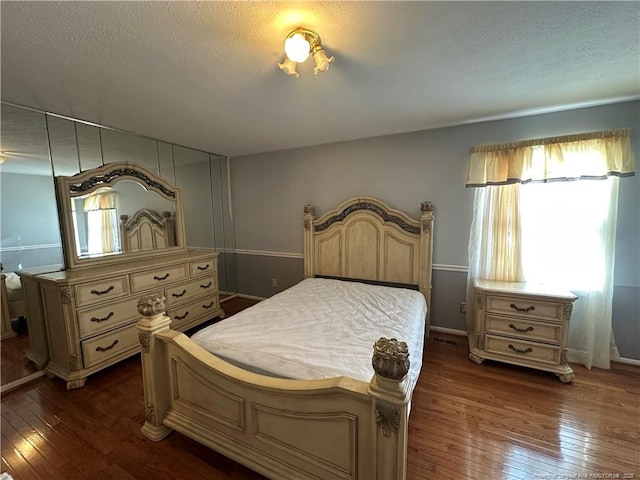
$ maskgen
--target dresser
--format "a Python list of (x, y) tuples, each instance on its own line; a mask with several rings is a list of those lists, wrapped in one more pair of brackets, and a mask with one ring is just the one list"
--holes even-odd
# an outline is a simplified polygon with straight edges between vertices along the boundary
[(577, 297), (571, 292), (542, 285), (522, 282), (510, 282), (476, 279), (474, 283), (476, 301), (473, 324), (469, 334), (470, 359), (479, 364), (488, 359), (547, 371), (555, 373), (562, 382), (572, 382), (575, 374), (567, 362), (567, 336), (572, 309)]
[(136, 322), (139, 316), (136, 304), (140, 298), (154, 293), (166, 297), (167, 314), (172, 320), (171, 329), (184, 331), (210, 319), (225, 316), (219, 303), (217, 268), (217, 253), (204, 250), (189, 250), (150, 259), (143, 259), (122, 264), (40, 274), (22, 273), (27, 284), (38, 284), (41, 296), (43, 321), (47, 332), (49, 360), (46, 370), (48, 375), (60, 377), (66, 381), (68, 390), (84, 386), (88, 376), (140, 351)]

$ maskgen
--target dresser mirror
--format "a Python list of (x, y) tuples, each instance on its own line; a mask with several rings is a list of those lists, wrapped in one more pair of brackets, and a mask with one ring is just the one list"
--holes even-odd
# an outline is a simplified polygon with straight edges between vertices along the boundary
[(66, 268), (73, 269), (118, 263), (144, 257), (163, 255), (186, 250), (181, 190), (137, 164), (127, 162), (123, 163), (112, 163), (71, 176), (56, 176), (56, 191), (63, 241), (63, 246)]

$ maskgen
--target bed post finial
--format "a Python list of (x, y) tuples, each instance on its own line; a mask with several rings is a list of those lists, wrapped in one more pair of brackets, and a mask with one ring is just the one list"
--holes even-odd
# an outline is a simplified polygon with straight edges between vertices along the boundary
[(420, 206), (421, 212), (428, 212), (426, 211), (432, 212), (434, 211), (434, 207), (432, 202), (426, 201), (421, 203), (421, 208)]
[(141, 316), (137, 324), (139, 340), (141, 345), (142, 367), (145, 404), (145, 423), (141, 430), (142, 434), (153, 441), (158, 441), (166, 437), (172, 431), (161, 423), (169, 404), (169, 395), (167, 383), (162, 369), (156, 370), (157, 366), (163, 365), (164, 343), (156, 338), (157, 333), (168, 330), (171, 322), (170, 318), (165, 315), (165, 297), (157, 294), (153, 294), (139, 299), (137, 308)]
[(373, 346), (373, 352), (372, 363), (375, 373), (369, 385), (369, 393), (372, 398), (372, 416), (376, 423), (374, 427), (377, 456), (375, 458), (376, 478), (402, 480), (406, 478), (407, 438), (408, 405), (411, 397), (407, 376), (410, 365), (408, 348), (406, 343), (393, 338), (387, 338), (381, 337)]
[(315, 207), (309, 203), (304, 206), (304, 247), (304, 278), (310, 278), (314, 276), (313, 239), (314, 229), (313, 222), (315, 219)]
[(372, 361), (373, 367), (377, 375), (399, 381), (403, 380), (408, 372), (410, 364), (408, 348), (406, 342), (400, 342), (394, 338), (389, 339), (382, 337), (373, 346), (374, 351)]

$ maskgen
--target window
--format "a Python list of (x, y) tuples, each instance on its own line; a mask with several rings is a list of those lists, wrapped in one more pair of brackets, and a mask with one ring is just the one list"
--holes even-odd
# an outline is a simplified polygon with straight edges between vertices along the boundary
[[(499, 145), (475, 147), (471, 158), (467, 186), (476, 187), (473, 218), (469, 244), (469, 285), (474, 278), (554, 284), (571, 291), (579, 297), (574, 307), (569, 332), (569, 360), (587, 365), (609, 368), (610, 346), (612, 342), (611, 313), (618, 189), (618, 177), (633, 175), (635, 167), (627, 130), (620, 130)], [(468, 294), (467, 302), (472, 305), (475, 300)]]

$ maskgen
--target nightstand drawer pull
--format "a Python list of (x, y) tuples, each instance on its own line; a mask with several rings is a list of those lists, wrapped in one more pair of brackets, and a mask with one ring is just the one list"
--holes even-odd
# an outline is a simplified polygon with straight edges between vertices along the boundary
[(111, 311), (107, 316), (100, 318), (95, 317), (91, 317), (90, 320), (92, 322), (100, 323), (101, 322), (106, 321), (111, 318), (114, 314), (115, 313)]
[(184, 290), (182, 292), (178, 294), (179, 293), (172, 293), (172, 296), (178, 298), (179, 298), (185, 295), (186, 293), (186, 289), (182, 289)]
[(161, 277), (157, 276), (153, 276), (154, 280), (161, 281), (167, 279), (169, 277), (170, 273), (166, 273), (165, 275)]
[(104, 352), (109, 350), (115, 347), (119, 342), (116, 338), (110, 346), (106, 347), (97, 346), (95, 350), (98, 352)]
[(529, 347), (524, 350), (521, 350), (515, 347), (511, 344), (509, 344), (508, 347), (516, 353), (525, 354), (533, 352), (533, 349)]
[(186, 318), (189, 314), (188, 310), (184, 315), (180, 316), (177, 315), (175, 316), (174, 317), (175, 320), (182, 320)]
[(214, 304), (213, 300), (210, 304), (206, 305), (202, 305), (202, 308), (207, 309), (211, 308)]
[(200, 288), (205, 289), (209, 288), (210, 286), (211, 288), (212, 282), (207, 283), (209, 284), (204, 285), (200, 285)]
[(509, 327), (518, 332), (525, 333), (531, 332), (534, 331), (534, 327), (530, 326), (524, 329), (522, 329), (517, 327), (513, 324), (509, 324)]
[(101, 295), (106, 294), (113, 290), (115, 288), (113, 284), (106, 289), (107, 290), (99, 291), (94, 289), (90, 291), (91, 294), (96, 295)]
[(210, 265), (208, 264), (203, 267), (204, 266), (197, 266), (197, 269), (201, 271), (204, 271), (208, 269)]
[(533, 311), (535, 310), (535, 306), (530, 306), (525, 308), (519, 307), (516, 305), (512, 303), (511, 305), (510, 303), (510, 307), (520, 312), (526, 312)]

